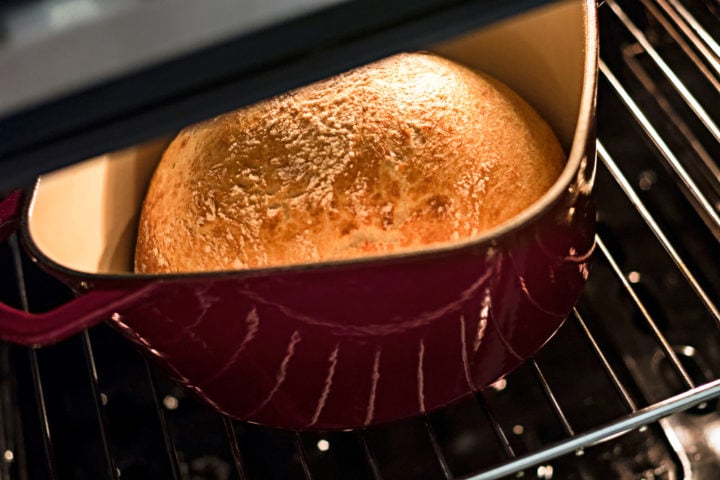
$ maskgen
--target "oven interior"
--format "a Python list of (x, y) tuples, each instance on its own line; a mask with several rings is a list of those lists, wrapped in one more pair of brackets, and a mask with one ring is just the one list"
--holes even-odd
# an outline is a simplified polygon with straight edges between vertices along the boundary
[[(0, 344), (0, 478), (14, 479), (267, 479), (271, 478), (424, 479), (486, 478), (589, 479), (714, 479), (720, 477), (720, 269), (718, 242), (720, 238), (720, 66), (720, 7), (714, 2), (695, 0), (607, 0), (599, 8), (601, 44), (598, 108), (598, 167), (596, 193), (599, 223), (595, 261), (584, 295), (563, 328), (533, 359), (483, 392), (429, 415), (360, 430), (336, 432), (293, 432), (270, 429), (221, 417), (185, 394), (105, 324), (57, 345), (39, 349)], [(43, 311), (68, 299), (72, 292), (37, 269), (13, 239), (0, 250), (0, 294), (4, 302), (33, 311)]]

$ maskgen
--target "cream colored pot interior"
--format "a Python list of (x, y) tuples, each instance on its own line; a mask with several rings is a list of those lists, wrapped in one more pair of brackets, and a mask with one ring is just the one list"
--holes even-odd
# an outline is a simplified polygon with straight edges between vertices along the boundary
[[(31, 205), (29, 220), (29, 232), (32, 240), (40, 251), (54, 262), (72, 270), (88, 273), (126, 273), (131, 271), (138, 216), (147, 184), (167, 142), (161, 140), (105, 155), (44, 176), (40, 180)], [(505, 82), (519, 93), (542, 114), (555, 130), (565, 148), (569, 153), (578, 118), (583, 80), (586, 46), (584, 1), (575, 0), (554, 3), (431, 48), (435, 52), (486, 72)]]

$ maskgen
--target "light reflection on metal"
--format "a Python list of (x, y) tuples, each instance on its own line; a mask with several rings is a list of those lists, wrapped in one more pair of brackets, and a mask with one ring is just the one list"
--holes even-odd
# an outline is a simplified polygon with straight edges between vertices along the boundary
[(638, 184), (641, 190), (646, 191), (650, 191), (657, 181), (657, 177), (656, 173), (652, 170), (645, 170), (640, 173), (638, 180)]
[(175, 397), (171, 395), (166, 395), (163, 399), (163, 404), (166, 409), (171, 410), (175, 410), (178, 408), (179, 404), (179, 400)]
[(503, 379), (498, 380), (490, 386), (495, 390), (500, 391), (504, 390), (507, 386), (507, 381), (505, 378), (501, 378)]
[(552, 466), (553, 465), (540, 465), (537, 469), (536, 474), (538, 479), (543, 479), (548, 480), (553, 478), (554, 470)]

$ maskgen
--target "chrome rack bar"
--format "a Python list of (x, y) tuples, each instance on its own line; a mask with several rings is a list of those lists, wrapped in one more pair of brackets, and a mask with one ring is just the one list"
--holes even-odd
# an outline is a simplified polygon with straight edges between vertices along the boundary
[(229, 417), (223, 415), (223, 422), (233, 458), (236, 470), (240, 480), (248, 480), (248, 475), (247, 475), (244, 467), (244, 463), (237, 439), (236, 433), (234, 425)]
[(665, 354), (671, 362), (676, 372), (687, 388), (691, 389), (695, 387), (695, 384), (681, 363), (668, 341), (662, 333), (642, 302), (622, 272), (609, 251), (598, 235), (596, 235), (596, 243), (607, 260), (615, 274), (640, 311), (653, 332), (656, 340)]
[(477, 401), (491, 425), (498, 440), (501, 444), (506, 455), (510, 459), (514, 459), (516, 455), (509, 441), (495, 415), (490, 408), (482, 392), (478, 392), (475, 396)]
[(664, 0), (641, 0), (648, 11), (663, 27), (668, 34), (672, 37), (707, 80), (720, 90), (720, 81), (716, 77), (696, 54), (692, 48), (673, 26), (660, 12), (654, 5), (655, 2), (662, 8), (672, 21), (692, 43), (692, 44), (713, 68), (717, 74), (720, 74), (720, 61), (714, 57), (705, 44), (695, 33), (678, 15)]
[(0, 375), (3, 379), (0, 383), (0, 430), (0, 451), (3, 452), (0, 468), (0, 478), (6, 479), (17, 478), (21, 480), (28, 480), (27, 459), (25, 444), (25, 435), (22, 423), (22, 417), (16, 400), (13, 394), (15, 379), (17, 375), (13, 370), (10, 360), (9, 344), (3, 342), (0, 346)]
[(676, 0), (669, 0), (669, 2), (677, 13), (684, 18), (684, 19), (693, 30), (705, 43), (716, 57), (720, 58), (720, 46), (717, 42), (697, 21), (685, 8), (685, 7)]
[[(0, 391), (0, 448), (0, 452), (14, 452), (15, 448), (11, 444), (12, 441), (7, 431), (8, 429), (8, 423), (5, 418), (6, 411), (5, 396), (3, 391)], [(0, 461), (0, 478), (5, 479), (10, 479), (10, 462), (6, 461)], [(6, 347), (4, 344), (2, 347)]]
[(161, 429), (163, 434), (163, 438), (172, 474), (173, 480), (180, 480), (181, 477), (177, 452), (176, 448), (168, 427), (167, 419), (162, 407), (161, 401), (158, 395), (157, 382), (149, 362), (146, 358), (143, 358), (147, 375), (149, 380), (152, 395)]
[[(648, 93), (651, 93), (658, 105), (672, 122), (687, 142), (707, 170), (707, 173), (703, 172), (704, 176), (708, 177), (708, 181), (712, 186), (720, 176), (720, 167), (712, 156), (699, 141), (695, 133), (681, 117), (668, 99), (658, 87), (655, 82), (638, 60), (637, 55), (639, 52), (636, 44), (625, 51), (628, 52), (632, 51), (631, 55), (624, 55), (624, 59), (627, 66), (644, 87)], [(720, 81), (717, 81), (717, 87), (720, 91)]]
[(57, 469), (54, 456), (54, 450), (52, 445), (51, 436), (44, 394), (39, 370), (39, 366), (37, 357), (37, 353), (35, 349), (29, 348), (30, 364), (33, 380), (35, 387), (35, 393), (38, 411), (40, 417), (43, 433), (43, 447), (45, 452), (48, 470), (51, 480), (58, 480)]
[[(45, 399), (40, 373), (36, 349), (29, 348), (28, 351), (39, 418), (43, 432), (43, 446), (45, 453), (49, 476), (51, 480), (58, 479), (57, 467), (55, 460)], [(29, 312), (29, 305), (19, 245), (15, 233), (9, 237), (9, 242), (12, 252), (16, 278), (20, 296), (21, 304), (24, 311)]]
[[(6, 414), (12, 415), (7, 411), (7, 406), (5, 390), (6, 388), (5, 373), (5, 353), (8, 346), (7, 345), (0, 345), (0, 432), (0, 452), (14, 452), (15, 450), (12, 440), (12, 434), (7, 431), (12, 428), (11, 421), (5, 419)], [(0, 461), (0, 479), (10, 479), (10, 462), (5, 459), (7, 461)]]
[(631, 20), (617, 3), (615, 0), (607, 0), (607, 4), (635, 39), (645, 50), (685, 102), (697, 116), (718, 142), (720, 142), (720, 130), (705, 110), (700, 103), (684, 85), (651, 44), (643, 33)]
[(643, 113), (608, 67), (603, 60), (599, 60), (599, 71), (603, 74), (622, 101), (632, 114), (653, 143), (660, 151), (663, 157), (679, 177), (681, 181), (695, 201), (696, 201), (712, 223), (710, 226), (716, 233), (720, 228), (720, 217), (712, 205), (701, 191), (692, 178), (684, 168), (679, 160), (671, 150)]
[(426, 415), (423, 415), (422, 419), (428, 437), (436, 457), (446, 480), (452, 480), (454, 476), (441, 449), (433, 428)]
[(711, 314), (718, 326), (720, 327), (720, 311), (710, 298), (673, 246), (639, 197), (614, 160), (599, 139), (597, 145), (598, 157), (605, 166), (658, 240), (686, 279), (698, 297)]
[(366, 434), (364, 429), (358, 431), (358, 436), (362, 445), (364, 451), (365, 457), (369, 466), (374, 480), (382, 480), (382, 476), (376, 459), (367, 442)]
[(118, 480), (119, 478), (117, 467), (111, 452), (106, 431), (106, 417), (103, 409), (98, 386), (98, 376), (93, 352), (92, 345), (88, 331), (86, 330), (82, 334), (83, 340), (84, 352), (93, 395), (93, 399), (101, 437), (108, 470), (108, 478), (112, 480)]
[(540, 384), (553, 409), (555, 414), (560, 421), (567, 435), (571, 437), (575, 435), (574, 431), (563, 411), (555, 395), (552, 391), (546, 379), (534, 357), (529, 360), (529, 363), (532, 367), (536, 377)]
[(532, 467), (538, 464), (600, 442), (610, 437), (626, 433), (677, 412), (688, 409), (700, 403), (709, 401), (720, 395), (720, 379), (701, 386), (694, 388), (642, 409), (603, 426), (597, 427), (575, 436), (552, 444), (538, 451), (519, 457), (515, 460), (466, 478), (466, 480), (492, 480), (502, 478), (517, 471)]
[(606, 374), (610, 377), (611, 382), (623, 401), (631, 412), (636, 412), (638, 407), (610, 364), (607, 358), (589, 329), (586, 323), (576, 308), (573, 308), (573, 314), (586, 337), (591, 345), (593, 350), (600, 361)]
[(304, 476), (307, 480), (312, 480), (312, 474), (310, 470), (306, 452), (299, 432), (296, 431), (294, 435), (294, 441), (295, 445), (299, 458), (301, 466), (303, 470)]

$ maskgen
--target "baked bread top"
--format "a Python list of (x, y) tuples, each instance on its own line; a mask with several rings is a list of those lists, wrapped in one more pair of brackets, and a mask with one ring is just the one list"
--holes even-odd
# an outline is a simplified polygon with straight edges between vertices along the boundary
[(169, 145), (154, 174), (142, 209), (135, 259), (136, 272), (152, 273), (230, 270), (314, 262), (396, 252), (470, 238), (515, 216), (536, 201), (557, 180), (566, 158), (552, 130), (528, 104), (501, 82), (436, 55), (409, 52), (388, 58), (184, 129)]

